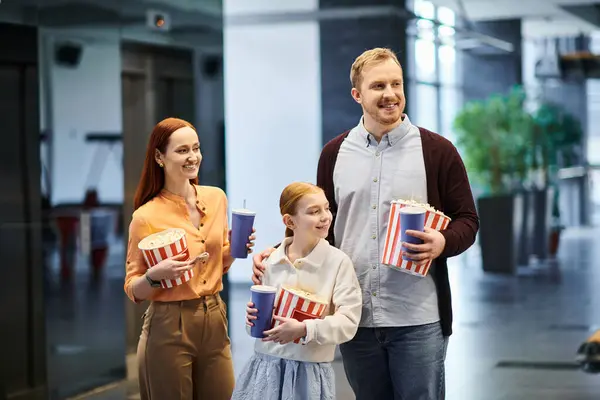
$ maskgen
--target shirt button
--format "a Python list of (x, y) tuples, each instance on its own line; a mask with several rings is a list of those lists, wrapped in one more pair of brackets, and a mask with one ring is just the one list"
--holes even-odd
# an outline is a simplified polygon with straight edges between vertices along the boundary
[(376, 235), (374, 233), (371, 237), (372, 239), (376, 239)]
[(201, 222), (200, 227), (203, 227), (205, 225), (202, 223)]
[(202, 242), (204, 245), (205, 241), (206, 240), (201, 240), (201, 244)]
[(378, 157), (380, 156), (380, 152), (378, 151), (374, 154)]
[(372, 296), (376, 297), (377, 296), (376, 292), (372, 292)]
[(377, 265), (375, 264), (371, 267), (374, 269), (378, 268), (377, 267)]
[(197, 199), (196, 204), (199, 204), (199, 201)]
[(205, 285), (207, 281), (205, 280), (203, 280), (203, 282)]
[(372, 209), (376, 209), (378, 207), (376, 205), (372, 205)]
[(373, 181), (374, 182), (378, 182), (378, 178), (374, 178)]
[(204, 211), (206, 208), (207, 207), (203, 207), (202, 210)]

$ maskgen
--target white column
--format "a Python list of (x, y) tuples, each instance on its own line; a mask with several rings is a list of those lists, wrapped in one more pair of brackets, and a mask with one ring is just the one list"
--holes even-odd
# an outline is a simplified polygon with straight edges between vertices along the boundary
[[(255, 226), (257, 233), (256, 249), (260, 251), (281, 241), (284, 235), (284, 228), (279, 211), (279, 197), (283, 188), (293, 181), (315, 182), (318, 157), (322, 147), (319, 21), (285, 22), (285, 12), (318, 11), (318, 0), (290, 0), (282, 1), (262, 0), (249, 2), (245, 0), (225, 0), (223, 8), (225, 17), (224, 40), (224, 65), (227, 190), (230, 209), (241, 207), (245, 199), (247, 208), (257, 211)], [(250, 259), (236, 261), (229, 273), (231, 282), (250, 282), (251, 263)], [(264, 15), (278, 14), (278, 23), (265, 22)]]

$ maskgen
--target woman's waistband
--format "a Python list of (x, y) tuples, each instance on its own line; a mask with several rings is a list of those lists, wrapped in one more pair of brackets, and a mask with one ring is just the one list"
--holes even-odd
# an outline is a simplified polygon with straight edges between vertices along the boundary
[(155, 306), (176, 305), (183, 308), (186, 307), (191, 307), (189, 308), (197, 307), (201, 305), (207, 306), (207, 307), (220, 304), (223, 301), (218, 293), (217, 294), (201, 296), (197, 298), (191, 299), (172, 301), (153, 301)]

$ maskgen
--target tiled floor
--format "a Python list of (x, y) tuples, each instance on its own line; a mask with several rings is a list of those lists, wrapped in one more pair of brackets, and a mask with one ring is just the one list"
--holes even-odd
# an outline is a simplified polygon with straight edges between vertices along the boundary
[[(450, 267), (455, 317), (454, 332), (449, 345), (446, 367), (447, 373), (447, 400), (528, 400), (532, 399), (559, 400), (585, 400), (600, 399), (600, 375), (589, 375), (575, 368), (573, 362), (576, 348), (595, 328), (600, 327), (600, 272), (598, 231), (581, 229), (565, 231), (560, 252), (560, 261), (521, 270), (517, 276), (496, 276), (482, 273), (479, 261), (478, 247), (474, 247), (464, 255), (451, 260)], [(232, 291), (229, 310), (235, 367), (238, 372), (252, 352), (252, 340), (243, 332), (243, 305), (247, 299), (247, 288), (241, 287)], [(135, 383), (121, 385), (87, 398), (99, 400), (118, 399), (135, 398)], [(354, 399), (347, 384), (340, 361), (336, 361), (338, 400)]]

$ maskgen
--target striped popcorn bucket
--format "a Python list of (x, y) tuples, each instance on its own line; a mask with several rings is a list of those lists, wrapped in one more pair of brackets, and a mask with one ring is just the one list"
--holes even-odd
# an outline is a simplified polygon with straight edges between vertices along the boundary
[[(148, 268), (151, 268), (163, 260), (183, 253), (186, 257), (179, 261), (184, 261), (189, 259), (189, 252), (187, 246), (185, 231), (181, 229), (169, 229), (150, 235), (145, 238), (139, 243), (138, 247), (142, 252)], [(177, 279), (161, 280), (161, 288), (166, 289), (178, 286), (190, 280), (193, 276), (193, 270), (190, 269)]]
[[(274, 314), (281, 317), (292, 318), (301, 321), (309, 319), (318, 319), (322, 317), (328, 304), (329, 303), (308, 292), (301, 290), (283, 286), (279, 291), (275, 304)], [(281, 322), (274, 320), (273, 327), (278, 326)], [(299, 338), (293, 342), (299, 344)]]
[[(382, 260), (382, 264), (394, 269), (417, 276), (422, 277), (426, 276), (431, 266), (431, 261), (424, 265), (418, 265), (411, 261), (403, 260), (402, 255), (402, 248), (400, 218), (399, 210), (403, 207), (416, 205), (414, 202), (392, 201), (386, 237), (384, 244), (384, 250)], [(425, 226), (440, 231), (446, 229), (451, 219), (441, 213), (432, 211), (427, 207), (422, 207), (426, 209), (425, 222)]]

